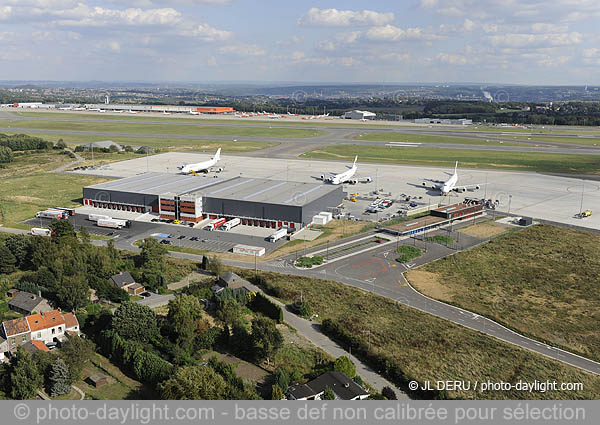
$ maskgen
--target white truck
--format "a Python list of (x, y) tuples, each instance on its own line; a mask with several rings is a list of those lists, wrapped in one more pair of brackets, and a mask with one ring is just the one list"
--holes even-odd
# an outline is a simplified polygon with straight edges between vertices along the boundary
[(279, 229), (278, 230), (269, 236), (268, 240), (273, 243), (284, 237), (286, 237), (288, 232), (287, 230), (288, 229), (284, 227)]
[(97, 222), (99, 220), (109, 220), (112, 218), (109, 216), (105, 215), (93, 214), (89, 214), (88, 216), (88, 220)]
[(127, 227), (127, 220), (114, 219), (110, 218), (111, 219), (98, 219), (96, 224), (100, 227), (106, 227), (111, 228), (120, 229), (124, 227)]
[(228, 231), (232, 228), (236, 226), (241, 224), (241, 220), (238, 218), (232, 218), (234, 219), (230, 220), (223, 224), (221, 228), (225, 231)]
[(64, 219), (68, 218), (68, 213), (63, 211), (51, 209), (47, 209), (47, 210), (36, 213), (36, 217), (39, 218), (62, 219)]
[(42, 228), (31, 228), (30, 233), (31, 235), (38, 236), (43, 236), (47, 237), (51, 236), (51, 231), (50, 229)]
[(203, 229), (204, 230), (214, 231), (215, 230), (226, 223), (227, 220), (224, 218), (216, 218), (218, 219), (214, 219), (206, 225)]

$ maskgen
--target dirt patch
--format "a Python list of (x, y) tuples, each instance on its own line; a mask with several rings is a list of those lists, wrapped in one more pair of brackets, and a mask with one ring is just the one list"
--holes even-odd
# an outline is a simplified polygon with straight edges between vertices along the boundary
[(34, 203), (42, 200), (41, 198), (33, 197), (29, 196), (18, 195), (14, 196), (13, 195), (12, 199), (19, 202), (27, 202)]
[(259, 383), (263, 383), (269, 374), (268, 372), (256, 366), (246, 362), (230, 354), (226, 353), (212, 352), (212, 351), (203, 356), (203, 360), (207, 360), (214, 355), (219, 361), (229, 364), (233, 364), (237, 365), (235, 371), (237, 376), (245, 380), (250, 380)]
[(430, 297), (441, 300), (448, 301), (452, 300), (452, 299), (455, 294), (451, 288), (440, 283), (442, 281), (442, 277), (438, 274), (421, 270), (411, 270), (406, 273), (406, 278), (415, 289), (424, 294)]
[(493, 222), (483, 222), (458, 230), (461, 233), (471, 236), (484, 239), (490, 238), (504, 233), (510, 229), (506, 226)]

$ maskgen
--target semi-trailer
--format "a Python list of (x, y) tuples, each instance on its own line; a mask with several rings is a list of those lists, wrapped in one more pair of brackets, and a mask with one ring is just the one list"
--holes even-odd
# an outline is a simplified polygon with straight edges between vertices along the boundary
[(99, 219), (96, 224), (100, 227), (106, 227), (111, 228), (120, 229), (124, 227), (130, 227), (130, 224), (129, 220), (124, 220), (109, 218), (111, 219)]
[(241, 222), (240, 218), (233, 218), (233, 219), (228, 221), (222, 225), (222, 228), (224, 231), (228, 231), (232, 228), (236, 226), (241, 224)]
[(109, 220), (112, 218), (109, 216), (105, 215), (93, 214), (89, 214), (88, 216), (88, 220), (97, 222), (99, 220)]
[(203, 230), (207, 230), (212, 231), (218, 228), (227, 222), (226, 218), (217, 218), (219, 219), (214, 219), (206, 225), (203, 229)]
[(278, 230), (269, 236), (268, 240), (273, 243), (282, 238), (287, 236), (287, 228), (284, 227), (279, 229)]
[(41, 218), (60, 219), (64, 219), (68, 218), (69, 214), (65, 211), (56, 210), (52, 209), (46, 209), (48, 210), (40, 211), (36, 214), (36, 218)]

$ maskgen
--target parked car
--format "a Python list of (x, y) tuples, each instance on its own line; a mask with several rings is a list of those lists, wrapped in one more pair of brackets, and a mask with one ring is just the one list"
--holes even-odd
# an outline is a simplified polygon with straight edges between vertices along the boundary
[(184, 235), (180, 235), (177, 239), (179, 240), (184, 239), (187, 237)]
[(160, 220), (156, 218), (154, 218), (150, 220), (152, 221), (150, 222), (157, 222)]
[(145, 298), (148, 297), (150, 297), (152, 294), (151, 293), (146, 291), (146, 292), (141, 293), (140, 295)]
[(162, 244), (166, 244), (170, 245), (171, 243), (172, 242), (166, 239), (164, 239), (159, 242)]

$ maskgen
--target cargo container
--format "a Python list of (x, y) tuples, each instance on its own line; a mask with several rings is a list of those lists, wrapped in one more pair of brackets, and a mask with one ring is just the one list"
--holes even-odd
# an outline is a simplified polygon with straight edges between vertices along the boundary
[(38, 236), (44, 236), (48, 237), (52, 234), (51, 230), (44, 228), (32, 228), (30, 232), (31, 235)]
[(240, 218), (235, 218), (233, 219), (228, 221), (224, 224), (222, 225), (222, 229), (226, 231), (228, 231), (232, 228), (240, 224), (241, 224), (241, 222)]
[(227, 222), (226, 218), (217, 218), (208, 223), (203, 229), (206, 230), (212, 231), (218, 228)]
[(112, 218), (109, 216), (105, 215), (93, 214), (89, 214), (88, 216), (88, 220), (92, 221), (96, 221), (96, 222), (101, 219), (104, 220), (109, 220)]
[(69, 208), (55, 207), (52, 209), (57, 210), (67, 212), (69, 216), (74, 216), (76, 212), (75, 209)]
[(274, 233), (269, 236), (268, 240), (273, 243), (282, 238), (287, 236), (287, 228), (280, 228)]
[(258, 256), (262, 256), (264, 255), (266, 251), (264, 247), (260, 247), (244, 245), (242, 244), (236, 244), (232, 249), (233, 253), (236, 254), (249, 255)]

